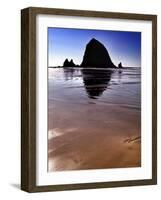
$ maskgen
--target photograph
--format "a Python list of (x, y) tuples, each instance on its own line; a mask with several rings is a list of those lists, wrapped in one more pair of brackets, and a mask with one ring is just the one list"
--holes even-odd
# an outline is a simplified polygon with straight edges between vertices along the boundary
[(28, 192), (39, 192), (120, 187), (147, 185), (157, 185), (157, 15), (136, 13), (106, 12), (99, 11), (30, 7), (21, 10), (21, 107), (21, 189)]
[(48, 100), (48, 129), (47, 133), (48, 143), (48, 172), (75, 170), (84, 170), (141, 167), (141, 85), (141, 32), (131, 31), (68, 28), (54, 27), (48, 27), (47, 34), (47, 53), (48, 89), (47, 102)]

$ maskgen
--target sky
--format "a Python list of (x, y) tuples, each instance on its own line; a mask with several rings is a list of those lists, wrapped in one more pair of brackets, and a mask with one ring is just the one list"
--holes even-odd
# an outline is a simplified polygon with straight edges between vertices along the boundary
[(93, 37), (99, 41), (106, 47), (113, 62), (117, 67), (121, 61), (123, 66), (128, 67), (141, 67), (141, 32), (114, 31), (102, 30), (80, 29), (60, 28), (56, 28), (50, 27), (52, 28), (48, 28), (48, 66), (62, 66), (65, 59), (73, 59), (74, 63), (79, 65), (82, 61), (85, 50), (86, 45)]

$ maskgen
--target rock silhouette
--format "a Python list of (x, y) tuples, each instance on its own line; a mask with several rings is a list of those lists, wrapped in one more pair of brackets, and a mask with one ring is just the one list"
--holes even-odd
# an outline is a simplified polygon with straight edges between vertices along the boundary
[(104, 45), (94, 38), (89, 41), (89, 42), (86, 46), (85, 52), (83, 58), (83, 60), (81, 64), (81, 67), (87, 67), (104, 68), (116, 68), (116, 67), (113, 63), (111, 59), (107, 50)]
[(76, 66), (73, 61), (73, 59), (70, 60), (70, 61), (67, 59), (66, 58), (63, 64), (63, 67), (75, 67)]
[(118, 68), (123, 68), (121, 61), (118, 65)]

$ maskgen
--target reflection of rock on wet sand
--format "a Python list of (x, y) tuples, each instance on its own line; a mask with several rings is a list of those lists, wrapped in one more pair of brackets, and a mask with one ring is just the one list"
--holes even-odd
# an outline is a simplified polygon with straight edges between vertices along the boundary
[(111, 78), (112, 71), (111, 70), (101, 69), (82, 69), (82, 73), (84, 85), (86, 91), (89, 97), (94, 99), (97, 98), (102, 95), (105, 89), (106, 90), (108, 85)]
[(85, 90), (86, 90), (88, 97), (91, 98), (95, 99), (102, 95), (105, 90), (106, 90), (109, 83), (111, 79), (112, 70), (102, 69), (98, 69), (84, 68), (80, 70), (80, 69), (70, 67), (63, 69), (64, 73), (65, 80), (71, 80), (74, 78), (78, 76), (82, 76), (83, 81)]
[(68, 81), (66, 80), (71, 80), (77, 76), (81, 75), (80, 74), (80, 69), (79, 68), (77, 69), (78, 68), (69, 67), (67, 68), (63, 68), (64, 76), (65, 80)]

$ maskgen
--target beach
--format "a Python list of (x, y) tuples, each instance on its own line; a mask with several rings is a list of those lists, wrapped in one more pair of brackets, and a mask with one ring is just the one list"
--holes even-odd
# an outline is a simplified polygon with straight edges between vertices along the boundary
[(140, 69), (137, 68), (133, 69), (128, 68), (119, 70), (120, 69), (113, 69), (109, 70), (105, 69), (88, 69), (84, 70), (80, 68), (70, 68), (66, 69), (60, 68), (48, 68), (48, 154), (48, 171), (81, 170), (93, 169), (114, 168), (141, 167), (141, 86)]

